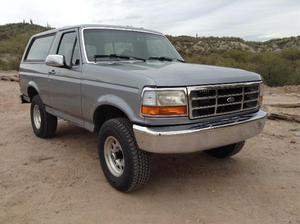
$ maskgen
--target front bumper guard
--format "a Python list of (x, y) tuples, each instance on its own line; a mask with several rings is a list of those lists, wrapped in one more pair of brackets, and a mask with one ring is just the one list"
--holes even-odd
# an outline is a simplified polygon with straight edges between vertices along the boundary
[(194, 124), (175, 126), (153, 127), (146, 127), (134, 124), (133, 127), (134, 134), (139, 148), (145, 151), (156, 153), (187, 153), (206, 150), (240, 142), (257, 135), (263, 130), (265, 123), (267, 113), (261, 110), (252, 114), (242, 115), (220, 120), (215, 122)]

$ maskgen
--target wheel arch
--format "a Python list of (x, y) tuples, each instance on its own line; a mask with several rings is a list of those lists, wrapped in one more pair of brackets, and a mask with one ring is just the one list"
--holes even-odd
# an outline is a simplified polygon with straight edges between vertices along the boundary
[(39, 95), (39, 88), (37, 86), (35, 82), (30, 81), (28, 84), (27, 91), (28, 96), (30, 100), (31, 102), (32, 100), (35, 95)]
[(99, 105), (95, 110), (93, 115), (94, 131), (98, 133), (100, 129), (104, 122), (110, 119), (120, 117), (124, 117), (130, 120), (129, 116), (121, 109), (118, 106), (110, 104), (101, 104), (103, 105)]
[(125, 117), (132, 121), (134, 120), (135, 115), (133, 110), (128, 103), (123, 99), (118, 96), (112, 94), (108, 94), (102, 96), (97, 99), (97, 105), (93, 111), (93, 115), (92, 115), (94, 127), (94, 131), (99, 131), (102, 124), (107, 120), (112, 118), (121, 117)]

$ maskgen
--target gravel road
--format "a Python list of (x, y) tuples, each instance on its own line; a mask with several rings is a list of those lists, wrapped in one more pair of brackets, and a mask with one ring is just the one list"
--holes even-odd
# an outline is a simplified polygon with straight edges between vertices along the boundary
[[(150, 183), (141, 190), (129, 194), (119, 193), (108, 185), (100, 168), (96, 149), (97, 143), (96, 135), (60, 120), (56, 137), (49, 140), (39, 139), (32, 134), (29, 114), (29, 104), (19, 104), (19, 87), (16, 82), (0, 81), (0, 223), (64, 223), (120, 223), (124, 224), (129, 223), (179, 223), (210, 223), (251, 224), (255, 223), (272, 224), (276, 223), (285, 224), (300, 224), (300, 124), (286, 121), (268, 120), (264, 132), (259, 136), (249, 140), (241, 153), (231, 159), (221, 160), (211, 158), (203, 153), (184, 155), (153, 155), (153, 171)], [(270, 95), (266, 97), (266, 101), (280, 100), (282, 96), (295, 102), (297, 95), (287, 95), (283, 93), (269, 90)]]

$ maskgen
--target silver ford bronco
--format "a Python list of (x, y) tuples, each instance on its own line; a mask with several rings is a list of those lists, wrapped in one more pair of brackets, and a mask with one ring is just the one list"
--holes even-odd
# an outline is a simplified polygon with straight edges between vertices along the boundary
[(187, 153), (203, 151), (214, 157), (221, 158), (232, 156), (241, 150), (246, 140), (260, 133), (264, 127), (266, 115), (260, 108), (262, 101), (262, 80), (259, 74), (238, 69), (185, 63), (183, 59), (164, 35), (158, 32), (140, 28), (97, 25), (80, 25), (51, 30), (33, 36), (27, 46), (20, 65), (21, 102), (31, 102), (31, 122), (34, 134), (41, 138), (49, 138), (54, 136), (57, 126), (57, 118), (61, 118), (87, 130), (98, 133), (98, 149), (100, 162), (104, 173), (109, 183), (118, 190), (128, 192), (144, 185), (150, 178), (150, 153)]

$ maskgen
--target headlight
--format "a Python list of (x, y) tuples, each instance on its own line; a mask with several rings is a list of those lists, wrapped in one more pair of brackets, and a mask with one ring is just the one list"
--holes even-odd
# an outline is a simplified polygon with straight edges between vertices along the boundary
[(142, 98), (142, 106), (141, 111), (144, 116), (187, 116), (187, 101), (186, 92), (184, 88), (178, 89), (148, 89), (148, 88), (144, 90)]

